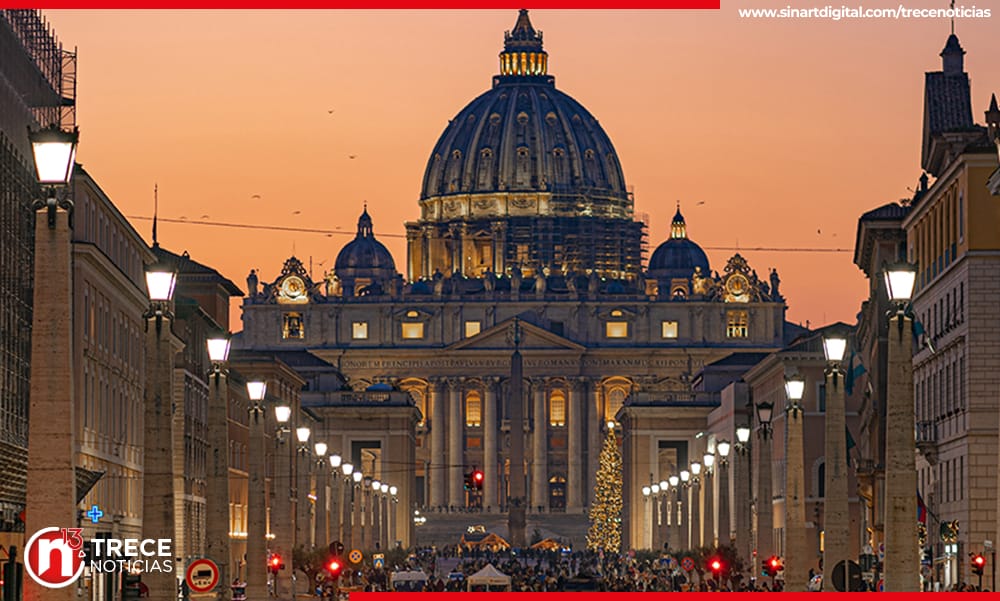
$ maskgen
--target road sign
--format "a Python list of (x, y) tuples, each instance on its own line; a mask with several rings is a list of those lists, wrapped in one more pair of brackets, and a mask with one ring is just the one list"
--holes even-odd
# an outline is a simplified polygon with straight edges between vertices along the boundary
[(690, 572), (694, 569), (695, 565), (694, 560), (690, 557), (684, 557), (681, 561), (681, 566), (685, 571)]
[(356, 564), (360, 564), (363, 559), (363, 555), (361, 551), (357, 549), (353, 549), (349, 554), (348, 558), (352, 563)]
[(373, 554), (373, 567), (380, 569), (384, 567), (384, 554), (379, 553), (377, 554)]
[(212, 560), (205, 558), (194, 560), (188, 567), (185, 574), (185, 580), (192, 593), (205, 593), (210, 591), (217, 585), (219, 578), (219, 568)]
[(862, 571), (860, 566), (855, 562), (849, 560), (839, 562), (835, 565), (832, 577), (832, 584), (835, 590), (839, 592), (859, 592), (865, 589), (862, 580)]

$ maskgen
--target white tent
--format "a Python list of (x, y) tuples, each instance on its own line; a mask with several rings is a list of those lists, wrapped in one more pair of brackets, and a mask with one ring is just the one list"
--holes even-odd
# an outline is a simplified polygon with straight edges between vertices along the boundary
[(467, 584), (470, 591), (473, 586), (487, 586), (487, 590), (493, 587), (503, 587), (502, 590), (511, 591), (511, 577), (501, 572), (491, 564), (488, 564), (478, 572), (472, 575), (467, 578)]

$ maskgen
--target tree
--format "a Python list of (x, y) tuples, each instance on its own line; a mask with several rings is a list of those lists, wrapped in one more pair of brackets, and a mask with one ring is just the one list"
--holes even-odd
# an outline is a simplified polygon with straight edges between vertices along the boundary
[(621, 548), (621, 516), (623, 504), (622, 491), (622, 458), (613, 427), (609, 427), (599, 459), (599, 464), (596, 476), (595, 500), (589, 512), (590, 526), (587, 537), (587, 548), (593, 550), (600, 549), (610, 553), (619, 553)]

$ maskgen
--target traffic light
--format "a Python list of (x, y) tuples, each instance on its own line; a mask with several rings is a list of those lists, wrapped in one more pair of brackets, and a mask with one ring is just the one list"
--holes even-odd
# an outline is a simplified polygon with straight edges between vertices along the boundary
[(763, 562), (763, 571), (765, 575), (772, 577), (776, 576), (778, 572), (782, 570), (783, 568), (781, 561), (777, 556), (772, 556)]
[(480, 470), (477, 469), (472, 472), (472, 484), (474, 489), (479, 490), (482, 488), (484, 480), (484, 473)]
[(708, 566), (714, 577), (718, 579), (723, 569), (723, 562), (718, 557), (714, 557), (708, 560)]
[(277, 574), (279, 570), (284, 569), (284, 565), (283, 560), (280, 554), (276, 553), (272, 553), (268, 559), (268, 570), (272, 573)]
[(344, 564), (340, 557), (333, 557), (328, 559), (325, 565), (325, 569), (333, 580), (337, 580), (341, 574)]
[(986, 563), (985, 557), (981, 554), (973, 554), (971, 560), (971, 564), (972, 572), (977, 575), (982, 576), (984, 572), (984, 568)]

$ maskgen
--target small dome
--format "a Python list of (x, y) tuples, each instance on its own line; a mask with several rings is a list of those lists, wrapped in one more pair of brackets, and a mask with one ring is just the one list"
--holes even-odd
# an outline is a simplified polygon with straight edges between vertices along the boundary
[(392, 256), (385, 246), (374, 237), (371, 218), (365, 209), (359, 219), (357, 234), (354, 240), (343, 247), (336, 259), (334, 269), (339, 277), (359, 276), (361, 271), (375, 270), (379, 272), (386, 271), (390, 278), (395, 272), (395, 264)]
[(686, 224), (678, 205), (678, 208), (671, 225), (671, 236), (656, 249), (650, 259), (648, 266), (648, 275), (664, 281), (676, 278), (690, 278), (694, 272), (696, 267), (700, 267), (703, 274), (707, 275), (709, 271), (709, 264), (707, 256), (700, 246), (686, 237)]
[(410, 288), (410, 294), (417, 295), (429, 295), (433, 294), (433, 290), (429, 283), (423, 280), (421, 280), (414, 283)]

